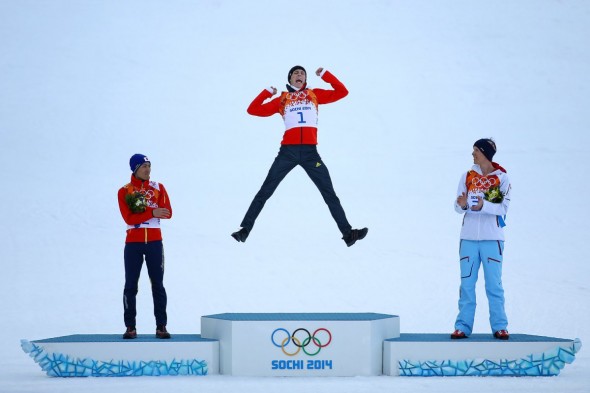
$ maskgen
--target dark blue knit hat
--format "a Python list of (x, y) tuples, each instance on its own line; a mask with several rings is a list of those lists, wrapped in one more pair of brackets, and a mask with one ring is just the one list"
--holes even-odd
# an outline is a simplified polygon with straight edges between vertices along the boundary
[(146, 156), (142, 154), (134, 154), (130, 159), (130, 163), (129, 161), (131, 171), (134, 173), (142, 164), (146, 162), (150, 162), (149, 158)]
[(496, 146), (495, 142), (491, 139), (483, 138), (485, 139), (481, 139), (477, 140), (474, 144), (474, 147), (477, 147), (490, 162), (492, 162), (493, 156), (495, 155), (496, 151)]

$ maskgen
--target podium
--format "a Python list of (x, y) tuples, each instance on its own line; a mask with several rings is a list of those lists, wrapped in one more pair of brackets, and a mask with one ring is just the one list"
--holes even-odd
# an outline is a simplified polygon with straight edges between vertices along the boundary
[(33, 341), (21, 340), (21, 346), (50, 377), (84, 377), (93, 376), (97, 377), (148, 376), (202, 375), (219, 374), (219, 341), (207, 339), (195, 334), (175, 334), (173, 340), (156, 339), (153, 335), (140, 335), (134, 340), (123, 340), (122, 335), (104, 334), (90, 334), (88, 335), (73, 335)]
[(290, 376), (294, 377), (329, 376), (375, 376), (379, 375), (415, 377), (450, 376), (541, 376), (558, 375), (565, 365), (573, 362), (582, 345), (580, 339), (566, 339), (513, 333), (508, 341), (497, 340), (490, 334), (473, 334), (468, 339), (451, 340), (449, 334), (400, 333), (400, 317), (395, 315), (371, 313), (226, 313), (201, 316), (201, 334), (173, 334), (169, 340), (156, 339), (153, 335), (140, 335), (135, 340), (124, 340), (121, 335), (106, 334), (66, 336), (33, 341), (21, 340), (21, 346), (48, 375), (54, 377), (121, 376), (202, 376), (219, 374), (233, 376)]
[(384, 374), (394, 376), (545, 376), (558, 375), (565, 365), (574, 361), (575, 355), (581, 347), (580, 339), (571, 340), (558, 338), (520, 334), (511, 334), (508, 341), (497, 340), (490, 334), (473, 334), (468, 339), (452, 340), (449, 334), (403, 334), (399, 337), (384, 340)]

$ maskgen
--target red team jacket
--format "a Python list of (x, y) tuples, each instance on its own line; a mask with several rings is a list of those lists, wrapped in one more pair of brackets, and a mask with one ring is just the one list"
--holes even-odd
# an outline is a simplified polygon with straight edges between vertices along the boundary
[[(163, 184), (152, 181), (142, 181), (132, 175), (131, 182), (122, 187), (118, 192), (118, 199), (120, 211), (124, 220), (128, 225), (126, 243), (137, 242), (145, 242), (162, 240), (160, 225), (160, 219), (153, 217), (152, 211), (156, 208), (166, 208), (170, 210), (172, 217), (172, 210), (167, 192)], [(145, 212), (139, 213), (133, 213), (125, 201), (125, 196), (138, 191), (144, 195), (147, 201), (147, 206)]]
[(273, 96), (272, 92), (266, 89), (259, 94), (248, 107), (247, 112), (252, 115), (266, 117), (280, 113), (285, 123), (285, 131), (281, 145), (306, 144), (317, 145), (317, 129), (318, 105), (332, 103), (345, 97), (349, 93), (346, 88), (333, 74), (325, 70), (320, 77), (332, 86), (333, 90), (317, 89), (304, 89), (294, 92), (282, 92), (281, 95), (266, 103), (263, 102)]

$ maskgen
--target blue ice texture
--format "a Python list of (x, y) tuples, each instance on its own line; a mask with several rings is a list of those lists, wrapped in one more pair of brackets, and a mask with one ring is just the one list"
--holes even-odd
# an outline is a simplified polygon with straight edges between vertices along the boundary
[(105, 361), (86, 358), (82, 359), (71, 357), (65, 354), (57, 353), (48, 353), (40, 346), (25, 340), (21, 340), (21, 348), (32, 357), (49, 376), (56, 377), (113, 377), (136, 376), (165, 376), (192, 375), (203, 376), (208, 374), (207, 361), (195, 359), (163, 361), (159, 360), (141, 361), (133, 361), (117, 360)]
[(421, 377), (440, 376), (557, 376), (566, 364), (571, 364), (575, 359), (575, 354), (581, 349), (581, 340), (576, 338), (569, 347), (564, 348), (559, 346), (539, 354), (532, 354), (520, 359), (489, 360), (485, 359), (452, 361), (448, 360), (436, 360), (418, 361), (402, 360), (398, 362), (400, 376), (417, 376)]

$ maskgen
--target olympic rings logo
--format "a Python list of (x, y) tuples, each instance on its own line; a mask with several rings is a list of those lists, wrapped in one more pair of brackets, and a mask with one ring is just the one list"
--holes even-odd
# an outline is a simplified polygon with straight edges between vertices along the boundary
[(286, 99), (289, 100), (303, 100), (307, 98), (307, 92), (305, 91), (300, 91), (298, 92), (290, 92), (286, 94)]
[[(321, 350), (321, 349), (326, 347), (332, 342), (332, 336), (330, 331), (324, 328), (318, 328), (311, 334), (306, 328), (298, 328), (291, 335), (285, 328), (276, 328), (271, 335), (271, 341), (275, 346), (280, 348), (285, 355), (290, 356), (296, 356), (301, 350), (309, 356), (316, 356)], [(321, 332), (325, 332), (322, 336), (328, 335), (324, 345), (320, 340), (317, 335)], [(296, 348), (292, 352), (288, 352), (287, 348), (291, 343), (293, 343)], [(280, 335), (276, 334), (280, 332), (286, 336), (281, 340)], [(316, 348), (308, 351), (307, 347), (311, 345)], [(307, 336), (301, 340), (301, 334), (306, 334)], [(296, 337), (300, 331), (299, 337)]]
[(480, 177), (475, 177), (477, 178), (473, 178), (471, 183), (477, 188), (480, 189), (488, 189), (496, 185), (496, 179), (494, 178)]
[(149, 189), (145, 190), (146, 189), (142, 189), (138, 191), (147, 199), (150, 199), (154, 197), (154, 194), (153, 190)]

